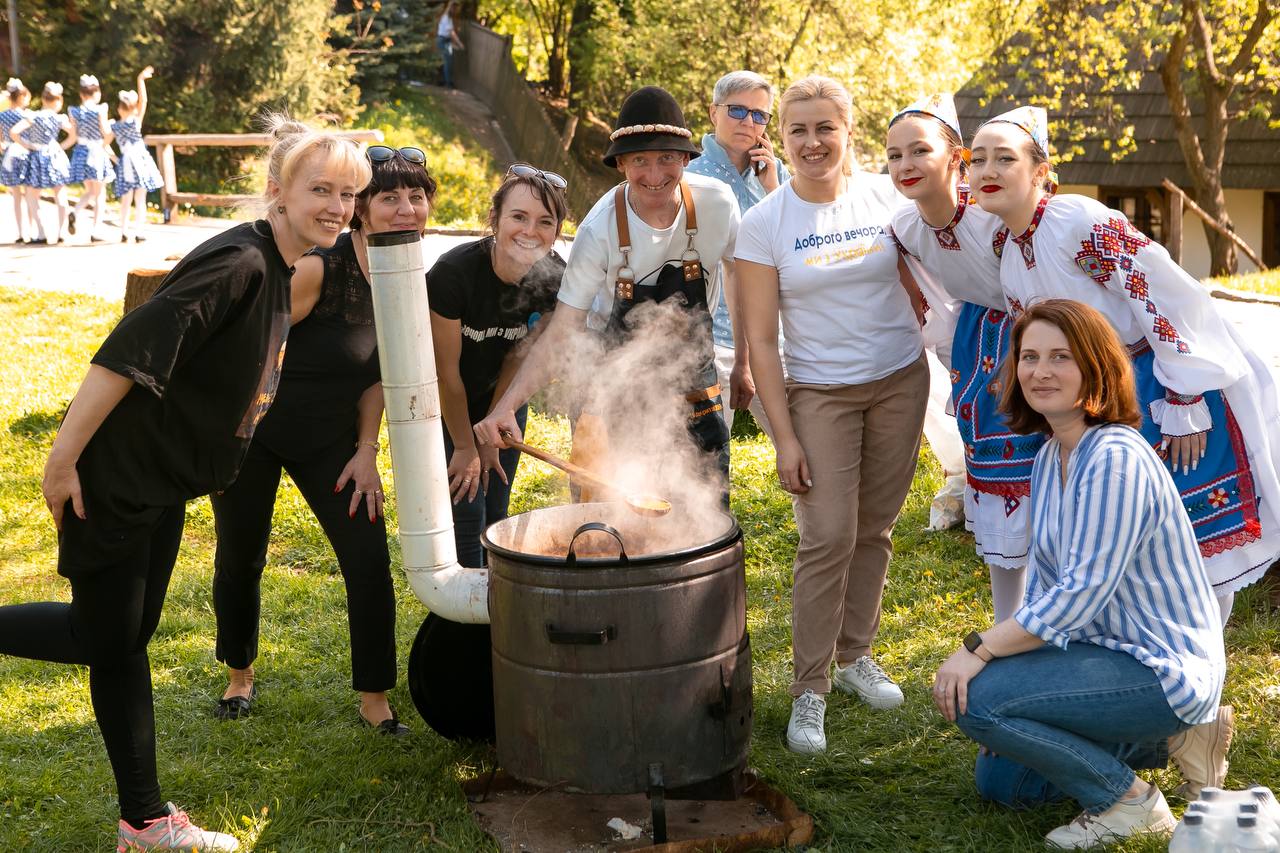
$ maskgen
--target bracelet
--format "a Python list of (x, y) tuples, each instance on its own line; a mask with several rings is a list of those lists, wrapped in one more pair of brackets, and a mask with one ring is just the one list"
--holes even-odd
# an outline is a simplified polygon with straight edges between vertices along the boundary
[(375, 440), (373, 441), (357, 441), (355, 445), (357, 450), (363, 446), (371, 447), (375, 453), (380, 452), (380, 443)]

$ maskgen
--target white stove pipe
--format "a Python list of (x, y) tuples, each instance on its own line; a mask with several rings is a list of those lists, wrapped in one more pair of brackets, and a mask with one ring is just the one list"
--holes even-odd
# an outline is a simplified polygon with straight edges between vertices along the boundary
[(415, 594), (434, 614), (459, 623), (488, 623), (488, 571), (458, 566), (442, 432), (443, 426), (431, 331), (421, 243), (417, 231), (374, 233), (368, 236), (369, 266), (381, 373), (389, 435), (404, 571)]

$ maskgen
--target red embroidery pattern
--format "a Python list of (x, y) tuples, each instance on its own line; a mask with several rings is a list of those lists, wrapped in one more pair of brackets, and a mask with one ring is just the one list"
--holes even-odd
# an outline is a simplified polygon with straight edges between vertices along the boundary
[(913, 257), (915, 260), (919, 261), (920, 259), (909, 252), (898, 239), (892, 227), (891, 226), (887, 228), (887, 234), (888, 236), (895, 246), (900, 255)]
[(1019, 246), (1027, 269), (1034, 269), (1035, 263), (1033, 236), (1037, 229), (1051, 196), (1044, 195), (1039, 201), (1030, 224), (1025, 232), (1014, 238), (1015, 244)]
[(932, 229), (941, 248), (953, 251), (960, 251), (962, 248), (955, 231), (962, 218), (967, 207), (974, 203), (972, 194), (967, 187), (961, 186), (959, 190), (957, 207), (952, 219), (947, 225), (939, 229)]
[(1010, 309), (1009, 313), (1012, 314), (1015, 320), (1024, 313), (1024, 308), (1019, 300), (1006, 294), (1006, 296)]
[(1229, 497), (1226, 491), (1221, 488), (1217, 488), (1210, 492), (1208, 499), (1209, 503), (1215, 508), (1219, 508), (1226, 505), (1229, 501)]
[(995, 360), (989, 355), (987, 355), (982, 357), (981, 368), (985, 373), (991, 373), (995, 366)]
[(1001, 227), (993, 236), (993, 252), (997, 258), (1001, 258), (1005, 244), (1010, 234), (1008, 228)]
[(1120, 269), (1124, 275), (1124, 286), (1130, 298), (1142, 301), (1147, 313), (1153, 316), (1152, 330), (1161, 342), (1172, 343), (1180, 354), (1188, 354), (1191, 350), (1170, 321), (1160, 313), (1157, 305), (1150, 297), (1150, 287), (1145, 273), (1136, 268), (1133, 255), (1151, 243), (1151, 239), (1135, 229), (1122, 217), (1111, 217), (1104, 223), (1094, 223), (1089, 238), (1081, 242), (1081, 248), (1074, 259), (1078, 267), (1099, 285), (1106, 286), (1112, 279), (1115, 272)]

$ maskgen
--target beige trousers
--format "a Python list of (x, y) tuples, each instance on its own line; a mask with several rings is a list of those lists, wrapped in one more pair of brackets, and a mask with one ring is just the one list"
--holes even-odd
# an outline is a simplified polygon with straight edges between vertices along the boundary
[(793, 667), (792, 696), (800, 696), (807, 688), (824, 695), (831, 690), (829, 671), (833, 658), (842, 667), (869, 653), (879, 624), (882, 595), (892, 550), (891, 532), (910, 488), (916, 465), (930, 379), (924, 355), (918, 360), (880, 380), (858, 385), (816, 385), (788, 382), (787, 395), (793, 427), (806, 456), (813, 486), (793, 501), (799, 537), (792, 598)]

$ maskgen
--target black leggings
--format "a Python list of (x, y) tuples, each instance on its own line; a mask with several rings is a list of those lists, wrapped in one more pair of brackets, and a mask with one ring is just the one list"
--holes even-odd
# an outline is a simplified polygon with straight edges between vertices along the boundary
[[(158, 624), (182, 534), (185, 508), (181, 505), (164, 509), (156, 521), (113, 552), (110, 563), (97, 563), (95, 571), (71, 577), (72, 603), (36, 603), (0, 607), (0, 654), (88, 666), (92, 704), (117, 783), (121, 816), (133, 823), (159, 816), (164, 812), (157, 778), (154, 711), (147, 645)], [(80, 523), (67, 504), (64, 525)], [(66, 562), (67, 539), (63, 539), (59, 559)], [(88, 555), (77, 554), (78, 562)]]
[(333, 491), (339, 477), (353, 453), (354, 434), (301, 461), (286, 460), (256, 441), (252, 442), (236, 481), (222, 493), (211, 496), (217, 536), (213, 595), (217, 626), (216, 657), (236, 670), (249, 667), (257, 657), (260, 604), (260, 582), (265, 565), (273, 511), (282, 469), (288, 472), (323, 529), (335, 553), (346, 587), (354, 690), (377, 693), (392, 688), (396, 680), (395, 607), (385, 522), (381, 517), (371, 524), (363, 497), (353, 519), (348, 512), (355, 484), (349, 481), (340, 494)]

